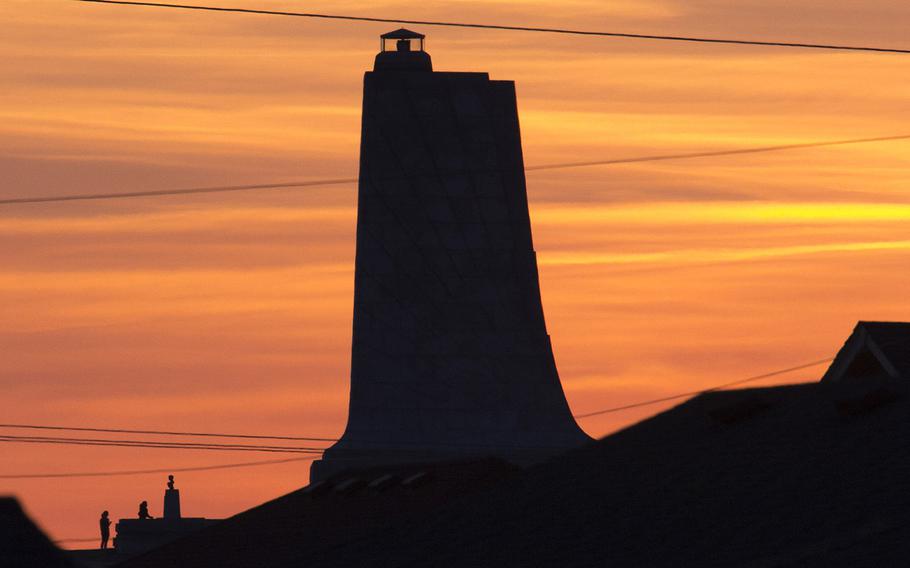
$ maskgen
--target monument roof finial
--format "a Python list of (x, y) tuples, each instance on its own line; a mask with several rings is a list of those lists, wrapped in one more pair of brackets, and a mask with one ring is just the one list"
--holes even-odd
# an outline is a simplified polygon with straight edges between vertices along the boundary
[(401, 39), (425, 39), (425, 35), (403, 28), (380, 35), (382, 39), (392, 39), (396, 40)]

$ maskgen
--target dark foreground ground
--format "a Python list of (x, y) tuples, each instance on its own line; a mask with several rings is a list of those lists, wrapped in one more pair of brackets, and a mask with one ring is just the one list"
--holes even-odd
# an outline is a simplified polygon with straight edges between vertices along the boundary
[(15, 499), (10, 497), (0, 497), (0, 568), (78, 568), (76, 562), (53, 544), (41, 530), (29, 518)]
[(420, 469), (396, 472), (395, 482), (370, 488), (366, 484), (381, 478), (381, 471), (339, 478), (313, 492), (297, 491), (126, 563), (126, 567), (212, 567), (493, 566), (903, 566), (910, 563), (910, 402), (904, 390), (891, 386), (834, 390), (817, 384), (710, 393), (568, 455), (522, 472), (493, 460), (428, 469), (424, 480), (406, 488), (398, 482)]

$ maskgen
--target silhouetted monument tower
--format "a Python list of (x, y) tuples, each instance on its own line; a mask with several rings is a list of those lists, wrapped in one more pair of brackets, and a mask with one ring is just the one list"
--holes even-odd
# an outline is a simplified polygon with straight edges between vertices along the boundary
[(374, 70), (365, 74), (362, 121), (350, 402), (348, 424), (342, 437), (310, 470), (314, 482), (343, 469), (406, 462), (448, 460), (480, 455), (497, 455), (518, 463), (530, 463), (590, 440), (573, 420), (560, 383), (541, 305), (536, 258), (532, 244), (514, 82), (490, 80), (487, 73), (434, 72), (422, 35), (403, 29), (382, 35), (382, 51), (376, 56)]

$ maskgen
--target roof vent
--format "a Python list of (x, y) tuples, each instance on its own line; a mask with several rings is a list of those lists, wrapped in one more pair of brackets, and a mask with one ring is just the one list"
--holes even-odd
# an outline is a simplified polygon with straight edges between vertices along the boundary
[(418, 487), (422, 485), (430, 480), (430, 474), (426, 471), (421, 471), (419, 472), (407, 477), (403, 480), (401, 485), (405, 487), (413, 488)]
[(385, 474), (375, 479), (368, 484), (367, 489), (377, 491), (382, 491), (386, 489), (395, 483), (397, 477), (392, 474)]
[(363, 481), (360, 478), (354, 477), (346, 480), (334, 486), (333, 490), (335, 493), (344, 494), (350, 493), (358, 489), (363, 485)]

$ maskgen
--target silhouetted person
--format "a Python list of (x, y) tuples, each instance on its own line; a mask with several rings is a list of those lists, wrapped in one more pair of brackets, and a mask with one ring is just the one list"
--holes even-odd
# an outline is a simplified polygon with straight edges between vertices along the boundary
[(101, 537), (101, 549), (107, 549), (107, 546), (110, 534), (110, 529), (111, 521), (109, 518), (109, 512), (105, 510), (101, 515), (99, 522)]
[(138, 515), (139, 519), (153, 519), (153, 517), (149, 514), (148, 509), (148, 505), (146, 501), (140, 503)]
[(173, 475), (169, 475), (168, 478), (167, 486), (169, 490), (174, 490), (174, 484), (175, 484)]

